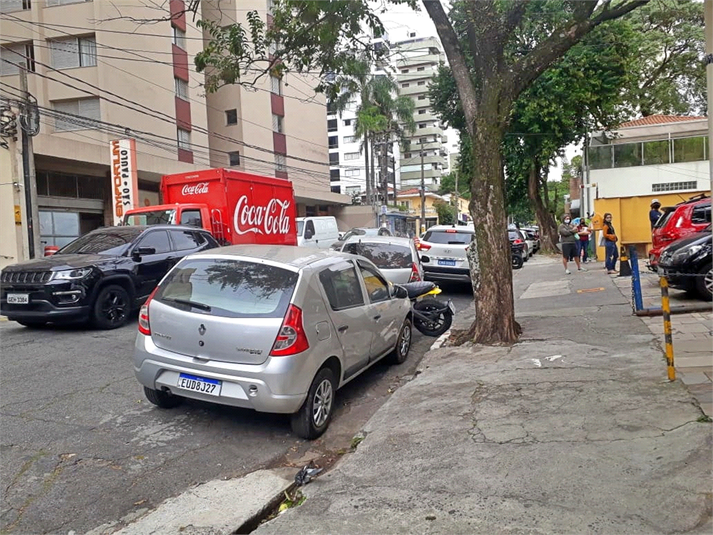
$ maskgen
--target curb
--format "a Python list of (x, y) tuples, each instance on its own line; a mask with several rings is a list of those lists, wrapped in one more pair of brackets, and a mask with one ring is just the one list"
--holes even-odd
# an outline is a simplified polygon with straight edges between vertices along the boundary
[(451, 332), (451, 329), (449, 329), (436, 340), (430, 347), (429, 351), (432, 351), (441, 348), (445, 343), (450, 336)]

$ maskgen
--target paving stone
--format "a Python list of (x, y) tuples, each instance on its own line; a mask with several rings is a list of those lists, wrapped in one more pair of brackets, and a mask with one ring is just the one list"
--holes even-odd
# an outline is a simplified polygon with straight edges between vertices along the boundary
[(680, 372), (680, 377), (683, 383), (687, 385), (712, 384), (710, 379), (705, 373), (699, 372), (686, 372)]
[(711, 360), (711, 356), (677, 356), (675, 350), (675, 345), (674, 348), (674, 361), (676, 366), (681, 368), (688, 367), (693, 367), (706, 366), (710, 364)]
[(713, 403), (699, 402), (700, 404), (701, 409), (703, 413), (710, 417), (713, 417)]

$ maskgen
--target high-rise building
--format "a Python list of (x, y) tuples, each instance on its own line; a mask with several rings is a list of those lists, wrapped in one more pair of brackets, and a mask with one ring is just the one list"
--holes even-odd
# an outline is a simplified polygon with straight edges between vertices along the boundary
[(407, 40), (392, 43), (392, 55), (400, 94), (411, 97), (415, 106), (413, 119), (416, 125), (415, 131), (408, 136), (409, 144), (405, 147), (399, 163), (401, 188), (420, 187), (423, 165), (423, 175), (426, 188), (434, 190), (438, 188), (443, 171), (448, 168), (448, 152), (446, 146), (447, 138), (439, 118), (432, 110), (428, 93), (430, 80), (437, 74), (439, 64), (446, 61), (439, 40), (434, 37), (417, 38), (412, 32)]
[[(248, 10), (256, 9), (269, 24), (269, 0), (187, 2), (172, 0), (158, 8), (151, 4), (74, 0), (2, 0), (0, 6), (0, 107), (10, 114), (19, 114), (21, 68), (28, 72), (28, 91), (37, 101), (40, 131), (33, 139), (36, 176), (36, 256), (47, 245), (61, 245), (101, 225), (111, 224), (110, 140), (132, 138), (136, 144), (139, 205), (160, 203), (159, 186), (161, 175), (222, 166), (293, 181), (300, 216), (329, 212), (328, 205), (349, 203), (347, 197), (330, 193), (325, 100), (312, 91), (319, 81), (309, 76), (286, 75), (284, 80), (264, 75), (251, 89), (232, 84), (206, 96), (204, 74), (196, 72), (193, 59), (210, 38), (194, 21), (203, 18), (225, 25), (246, 20)], [(0, 172), (0, 266), (27, 258), (27, 220), (20, 141), (4, 136)], [(198, 6), (196, 15), (184, 12), (187, 5)], [(141, 19), (155, 23), (141, 25)]]

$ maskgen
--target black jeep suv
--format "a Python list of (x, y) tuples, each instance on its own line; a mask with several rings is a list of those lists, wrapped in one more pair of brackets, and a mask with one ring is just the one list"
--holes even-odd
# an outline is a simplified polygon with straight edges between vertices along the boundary
[(133, 226), (100, 228), (73, 241), (53, 255), (9, 266), (2, 270), (0, 277), (0, 314), (28, 327), (41, 326), (49, 322), (89, 321), (99, 329), (114, 329), (125, 324), (133, 310), (139, 308), (170, 268), (186, 255), (219, 246), (213, 236), (205, 230), (175, 225)]
[(696, 292), (703, 300), (711, 300), (713, 296), (713, 270), (712, 263), (713, 251), (712, 228), (710, 224), (703, 231), (679, 239), (662, 249), (658, 264), (672, 287), (684, 289), (690, 292)]

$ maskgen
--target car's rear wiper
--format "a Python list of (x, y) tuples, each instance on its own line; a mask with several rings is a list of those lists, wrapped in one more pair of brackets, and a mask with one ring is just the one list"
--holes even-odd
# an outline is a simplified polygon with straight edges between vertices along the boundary
[(163, 298), (162, 301), (172, 302), (192, 307), (197, 308), (204, 311), (209, 312), (211, 311), (211, 307), (205, 304), (183, 299), (175, 298)]

